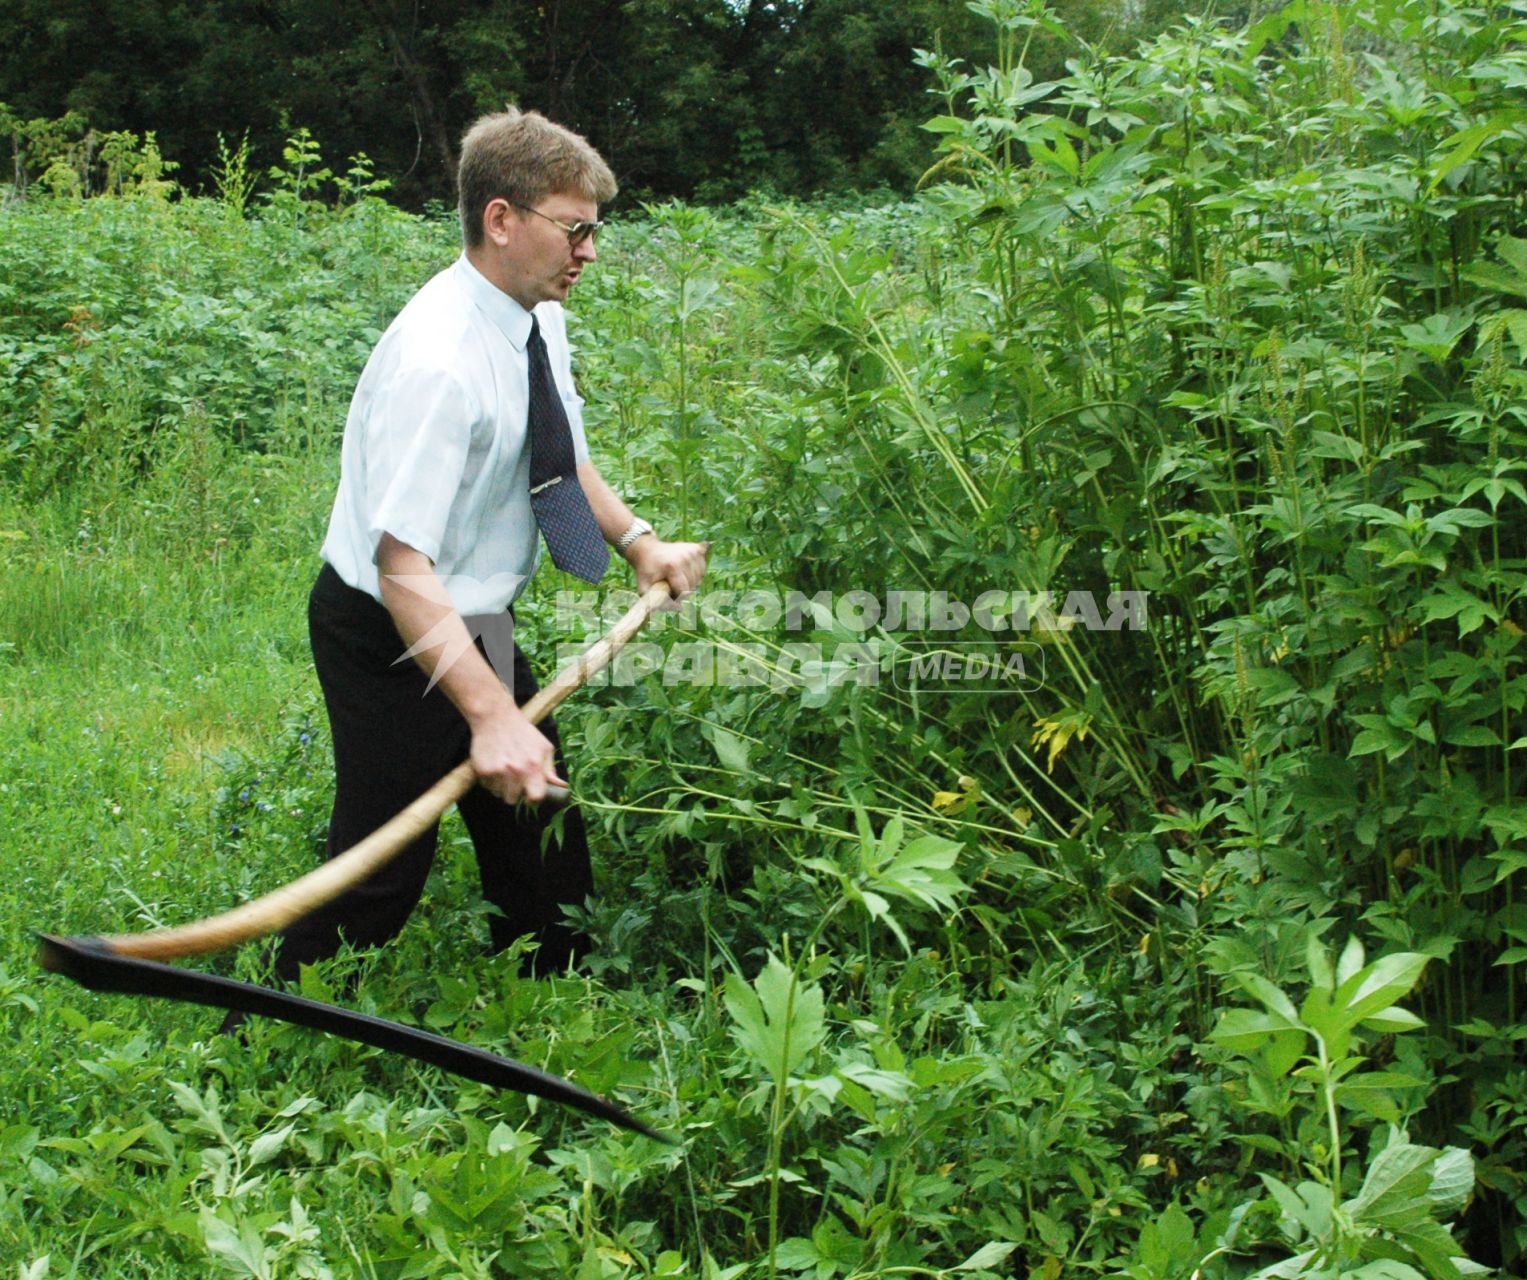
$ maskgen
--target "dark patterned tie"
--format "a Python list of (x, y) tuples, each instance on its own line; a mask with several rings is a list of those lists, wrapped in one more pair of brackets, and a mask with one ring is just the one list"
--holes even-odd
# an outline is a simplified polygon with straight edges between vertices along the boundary
[(592, 583), (600, 581), (609, 564), (608, 549), (578, 477), (571, 430), (550, 367), (547, 350), (534, 315), (527, 345), (529, 380), (528, 437), (530, 449), (530, 492), (532, 509), (555, 566)]

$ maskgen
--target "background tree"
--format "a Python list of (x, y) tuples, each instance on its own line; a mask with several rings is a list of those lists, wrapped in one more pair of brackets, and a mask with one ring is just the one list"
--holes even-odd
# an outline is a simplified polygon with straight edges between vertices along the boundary
[[(13, 0), (0, 13), (0, 99), (22, 118), (55, 117), (75, 109), (96, 129), (153, 130), (192, 190), (208, 185), (220, 134), (233, 141), (248, 133), (258, 165), (274, 161), (292, 128), (307, 127), (332, 161), (364, 150), (407, 206), (451, 196), (456, 141), (475, 115), (511, 102), (539, 109), (587, 134), (611, 159), (630, 199), (672, 197), (726, 199), (763, 186), (789, 195), (878, 186), (908, 190), (928, 163), (926, 78), (912, 61), (915, 48), (934, 46), (979, 65), (990, 59), (990, 27), (961, 0), (911, 0), (892, 6), (865, 0), (547, 0), (537, 5), (459, 0), (98, 0)], [(1089, 41), (1119, 44), (1171, 18), (1154, 2), (1122, 9), (1094, 0), (1068, 0), (1056, 7), (1067, 29)], [(1028, 62), (1037, 75), (1062, 74), (1062, 42), (1041, 35)]]

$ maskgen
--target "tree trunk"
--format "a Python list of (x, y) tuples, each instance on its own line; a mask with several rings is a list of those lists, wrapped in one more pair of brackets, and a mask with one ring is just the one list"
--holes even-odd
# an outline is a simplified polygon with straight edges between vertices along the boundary
[(457, 157), (442, 112), (437, 106), (426, 70), (413, 54), (411, 34), (406, 33), (393, 0), (360, 0), (383, 36), (395, 65), (407, 84), (411, 98), (418, 130), (432, 144), (450, 191), (455, 192)]

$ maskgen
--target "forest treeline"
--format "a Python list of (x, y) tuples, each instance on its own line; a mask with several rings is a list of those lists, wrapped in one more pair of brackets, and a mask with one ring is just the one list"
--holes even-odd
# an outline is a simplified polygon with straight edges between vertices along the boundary
[[(585, 133), (610, 158), (628, 198), (729, 199), (760, 188), (793, 195), (878, 187), (908, 191), (929, 161), (927, 75), (915, 62), (916, 49), (936, 49), (980, 67), (993, 61), (992, 24), (983, 14), (1004, 0), (968, 5), (962, 0), (559, 0), (529, 6), (504, 0), (213, 0), (201, 4), (156, 0), (15, 0), (0, 8), (0, 100), (17, 120), (52, 120), (73, 111), (78, 130), (153, 132), (191, 191), (211, 189), (221, 135), (231, 149), (247, 134), (256, 164), (280, 162), (283, 142), (297, 127), (310, 130), (331, 157), (365, 153), (394, 183), (393, 198), (415, 209), (431, 198), (451, 199), (456, 142), (473, 117), (511, 102), (541, 110)], [(1054, 9), (1053, 30), (1037, 32), (1027, 65), (1041, 79), (1062, 75), (1078, 41), (1119, 49), (1181, 15), (1162, 0), (1063, 0)], [(1207, 2), (1221, 16), (1243, 16), (1249, 5)], [(13, 166), (25, 169), (24, 138), (12, 132)]]

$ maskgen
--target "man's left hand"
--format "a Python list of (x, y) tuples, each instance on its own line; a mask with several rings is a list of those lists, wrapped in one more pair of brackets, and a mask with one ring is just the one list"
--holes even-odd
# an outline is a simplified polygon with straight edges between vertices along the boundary
[(681, 599), (698, 588), (704, 576), (710, 546), (709, 542), (666, 542), (649, 533), (637, 539), (627, 550), (626, 557), (636, 572), (639, 591), (643, 592), (660, 580), (667, 582), (675, 599)]

